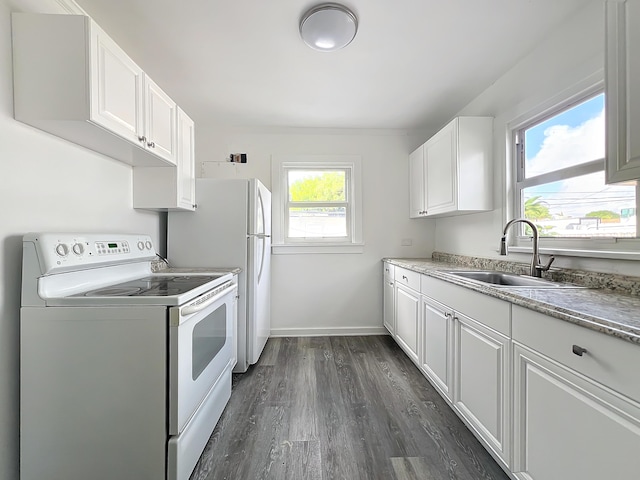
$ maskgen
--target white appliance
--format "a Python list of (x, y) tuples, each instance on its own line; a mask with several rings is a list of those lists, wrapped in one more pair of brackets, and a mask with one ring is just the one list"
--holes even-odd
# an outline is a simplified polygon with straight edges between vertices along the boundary
[(21, 480), (52, 479), (91, 480), (188, 480), (230, 396), (235, 345), (234, 330), (237, 313), (237, 277), (229, 272), (185, 273), (152, 273), (151, 261), (157, 257), (149, 235), (110, 234), (40, 233), (26, 235), (23, 240), (23, 265), (21, 323), (21, 361), (20, 462)]
[(271, 217), (271, 193), (258, 179), (196, 179), (197, 208), (195, 212), (168, 212), (168, 259), (173, 263), (188, 267), (239, 267), (243, 269), (239, 276), (238, 343), (236, 372), (245, 372), (249, 365), (256, 363), (270, 334)]

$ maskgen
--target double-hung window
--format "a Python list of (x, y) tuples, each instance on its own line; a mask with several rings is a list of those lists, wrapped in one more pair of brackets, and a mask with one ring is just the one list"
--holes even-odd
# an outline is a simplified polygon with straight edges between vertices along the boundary
[(358, 251), (362, 244), (361, 212), (360, 157), (326, 156), (300, 156), (274, 159), (272, 165), (273, 193), (274, 198), (273, 233), (273, 241), (274, 253), (317, 252), (349, 252)]
[(351, 237), (351, 227), (350, 223), (351, 213), (351, 169), (346, 167), (330, 167), (314, 169), (290, 166), (285, 168), (286, 175), (285, 216), (285, 239), (288, 243), (311, 240), (321, 242), (331, 242), (335, 241), (348, 242)]
[[(514, 130), (514, 151), (516, 163), (515, 203), (516, 217), (523, 217), (533, 222), (538, 227), (542, 248), (565, 250), (614, 251), (637, 250), (638, 229), (637, 216), (637, 187), (633, 185), (605, 185), (605, 96), (600, 90), (588, 95), (563, 104), (540, 116), (534, 117), (523, 123)], [(519, 237), (516, 242), (519, 246), (527, 246), (530, 227), (520, 224)]]

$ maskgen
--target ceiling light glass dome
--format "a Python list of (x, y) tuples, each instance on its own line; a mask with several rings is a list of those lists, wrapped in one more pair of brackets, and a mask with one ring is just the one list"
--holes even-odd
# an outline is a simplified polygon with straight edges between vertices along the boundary
[(333, 3), (324, 3), (316, 6), (312, 8), (303, 15), (300, 21), (300, 34), (304, 42), (310, 47), (316, 50), (326, 52), (338, 50), (348, 45), (354, 38), (356, 34), (358, 24), (356, 16), (349, 9), (342, 5)]

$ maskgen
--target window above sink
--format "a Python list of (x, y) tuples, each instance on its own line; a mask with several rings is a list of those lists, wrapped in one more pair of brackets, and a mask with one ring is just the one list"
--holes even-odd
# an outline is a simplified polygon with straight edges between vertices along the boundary
[[(640, 236), (637, 215), (640, 198), (638, 185), (626, 184), (605, 184), (605, 98), (602, 81), (589, 84), (580, 84), (573, 92), (565, 93), (513, 121), (509, 126), (512, 137), (511, 159), (513, 175), (512, 184), (514, 195), (512, 218), (523, 217), (535, 223), (540, 233), (540, 252), (546, 254), (569, 255), (631, 259), (637, 259), (640, 251)], [(513, 251), (531, 251), (531, 233), (528, 227), (520, 226), (510, 242)]]

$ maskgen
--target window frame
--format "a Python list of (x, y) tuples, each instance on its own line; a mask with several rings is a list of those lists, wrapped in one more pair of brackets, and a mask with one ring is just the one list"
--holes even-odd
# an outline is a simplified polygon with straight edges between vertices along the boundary
[[(284, 242), (293, 244), (304, 243), (321, 243), (325, 244), (338, 243), (351, 243), (352, 227), (351, 223), (352, 213), (352, 204), (351, 200), (353, 187), (351, 179), (353, 175), (352, 167), (335, 166), (325, 166), (313, 169), (305, 167), (288, 165), (281, 167), (284, 169), (285, 181), (284, 185), (285, 189), (284, 196), (284, 200), (285, 204), (283, 212), (284, 216)], [(290, 200), (288, 172), (293, 171), (313, 171), (321, 171), (331, 172), (340, 171), (345, 173), (345, 201), (321, 202), (299, 202)], [(290, 208), (319, 207), (335, 207), (338, 206), (345, 206), (346, 236), (334, 237), (293, 237), (289, 236), (290, 217)]]
[[(363, 253), (364, 245), (362, 238), (362, 162), (360, 156), (350, 155), (292, 155), (272, 157), (272, 195), (273, 199), (272, 226), (272, 254), (321, 253)], [(311, 205), (316, 206), (322, 206), (326, 204), (317, 202), (290, 202), (288, 192), (288, 173), (292, 170), (345, 170), (346, 201), (338, 203), (347, 205), (347, 214), (346, 221), (347, 237), (324, 237), (320, 238), (310, 237), (288, 237), (289, 209), (293, 203), (297, 206)], [(329, 202), (326, 206), (335, 206), (336, 202)]]
[[(525, 159), (524, 150), (519, 140), (524, 131), (604, 92), (604, 81), (599, 81), (586, 86), (582, 85), (572, 92), (565, 92), (508, 124), (508, 133), (509, 144), (507, 157), (511, 171), (511, 181), (508, 190), (512, 197), (510, 204), (512, 214), (505, 221), (511, 218), (518, 218), (522, 216), (522, 192), (525, 188), (606, 170), (605, 157), (525, 179)], [(539, 244), (541, 253), (571, 256), (600, 258), (640, 260), (640, 223), (636, 228), (636, 238), (592, 237), (577, 238), (567, 237), (540, 237)], [(524, 227), (510, 231), (510, 251), (528, 253), (532, 251), (532, 237), (524, 235)], [(640, 206), (640, 181), (636, 185), (636, 212)]]

